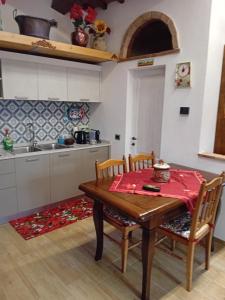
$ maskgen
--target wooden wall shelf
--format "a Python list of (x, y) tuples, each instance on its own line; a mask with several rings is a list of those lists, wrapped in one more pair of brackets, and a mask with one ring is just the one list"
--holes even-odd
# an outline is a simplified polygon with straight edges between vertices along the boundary
[(3, 49), (12, 50), (20, 52), (26, 52), (32, 54), (39, 54), (47, 56), (63, 58), (74, 60), (84, 61), (94, 63), (99, 63), (109, 61), (118, 61), (118, 56), (112, 53), (83, 47), (76, 46), (69, 44), (64, 43), (50, 40), (46, 40), (29, 36), (12, 33), (8, 32), (0, 31), (0, 48)]

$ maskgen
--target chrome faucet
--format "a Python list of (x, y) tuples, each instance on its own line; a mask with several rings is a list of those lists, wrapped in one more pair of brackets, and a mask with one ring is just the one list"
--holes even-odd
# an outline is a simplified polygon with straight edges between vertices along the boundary
[(26, 126), (29, 130), (30, 134), (30, 143), (32, 147), (35, 147), (37, 143), (37, 140), (36, 142), (35, 137), (34, 126), (32, 122), (30, 122), (26, 124)]

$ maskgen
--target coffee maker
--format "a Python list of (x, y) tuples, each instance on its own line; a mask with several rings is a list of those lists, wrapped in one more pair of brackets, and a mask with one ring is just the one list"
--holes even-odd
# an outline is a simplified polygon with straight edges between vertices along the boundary
[(92, 133), (93, 137), (94, 135), (94, 141), (95, 139), (96, 143), (101, 143), (100, 136), (100, 131), (99, 130), (91, 129)]
[(91, 129), (89, 131), (88, 138), (88, 142), (93, 145), (94, 144), (101, 143), (100, 136), (100, 132), (99, 130)]

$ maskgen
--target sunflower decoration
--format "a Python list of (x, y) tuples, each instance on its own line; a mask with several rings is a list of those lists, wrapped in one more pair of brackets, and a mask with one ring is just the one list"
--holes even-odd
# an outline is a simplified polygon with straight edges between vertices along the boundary
[(104, 20), (96, 19), (94, 23), (92, 28), (90, 29), (90, 33), (94, 34), (96, 36), (100, 36), (100, 37), (104, 36), (105, 33), (110, 34), (111, 30), (108, 26)]
[(97, 19), (96, 21), (95, 19), (94, 25), (94, 29), (96, 33), (96, 34), (103, 35), (106, 33), (110, 34), (111, 30), (110, 29), (107, 25), (104, 20)]

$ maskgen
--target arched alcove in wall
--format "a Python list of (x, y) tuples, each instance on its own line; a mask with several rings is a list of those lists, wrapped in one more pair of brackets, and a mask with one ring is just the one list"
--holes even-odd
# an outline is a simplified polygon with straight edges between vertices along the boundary
[(149, 55), (159, 53), (163, 54), (163, 52), (167, 53), (171, 51), (172, 52), (179, 50), (178, 43), (177, 31), (174, 23), (171, 18), (164, 14), (164, 13), (153, 11), (145, 13), (137, 18), (129, 27), (126, 32), (122, 44), (120, 54), (121, 59), (128, 59), (133, 57)]

